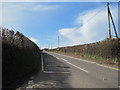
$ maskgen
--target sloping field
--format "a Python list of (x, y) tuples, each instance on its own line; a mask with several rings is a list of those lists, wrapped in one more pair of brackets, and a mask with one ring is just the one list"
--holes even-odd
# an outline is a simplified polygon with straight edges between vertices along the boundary
[(119, 48), (118, 40), (116, 39), (112, 39), (110, 40), (106, 40), (94, 43), (87, 44), (74, 46), (66, 47), (62, 47), (58, 49), (60, 50), (56, 49), (51, 50), (53, 51), (66, 54), (69, 55), (80, 57), (85, 57), (89, 58), (102, 60), (108, 62), (112, 64), (114, 64), (118, 62), (118, 46)]

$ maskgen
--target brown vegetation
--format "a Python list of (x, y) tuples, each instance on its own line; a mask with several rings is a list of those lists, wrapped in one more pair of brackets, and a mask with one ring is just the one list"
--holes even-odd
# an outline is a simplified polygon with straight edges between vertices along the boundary
[(9, 84), (15, 80), (16, 79), (23, 76), (24, 75), (36, 69), (40, 63), (40, 51), (38, 46), (22, 34), (23, 33), (17, 32), (16, 33), (12, 30), (9, 30), (4, 28), (3, 30), (2, 28), (2, 81), (3, 89), (6, 88), (7, 88), (8, 84)]
[(96, 59), (105, 60), (108, 62), (112, 63), (113, 64), (118, 62), (118, 40), (116, 39), (108, 39), (106, 40), (94, 43), (87, 44), (74, 46), (66, 47), (62, 47), (58, 49), (60, 50), (56, 49), (51, 50), (57, 52), (61, 53), (59, 52), (69, 55), (71, 55), (79, 57), (87, 57)]

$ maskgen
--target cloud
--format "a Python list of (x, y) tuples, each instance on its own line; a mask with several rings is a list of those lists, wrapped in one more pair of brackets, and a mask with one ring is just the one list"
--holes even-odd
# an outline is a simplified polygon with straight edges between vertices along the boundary
[(2, 2), (39, 2), (39, 0), (2, 0)]
[(38, 5), (34, 7), (33, 8), (32, 10), (36, 11), (43, 10), (41, 11), (46, 10), (53, 10), (60, 7), (61, 6), (56, 5), (54, 6), (42, 5)]
[(4, 7), (3, 8), (11, 10), (24, 11), (44, 11), (48, 10), (46, 11), (50, 10), (54, 10), (61, 7), (62, 6), (56, 5), (48, 5), (41, 3), (37, 4), (39, 3), (3, 3)]
[(39, 41), (37, 39), (33, 38), (29, 38), (31, 41), (35, 42)]
[[(88, 12), (84, 12), (80, 14), (79, 14), (75, 21), (76, 25), (76, 27), (72, 28), (64, 28), (59, 30), (59, 33), (63, 36), (70, 40), (70, 44), (69, 42), (70, 45), (82, 44), (94, 42), (98, 41), (103, 40), (106, 38), (107, 38), (108, 34), (108, 29), (107, 14), (107, 9), (102, 10), (100, 13), (95, 16), (94, 15), (102, 8), (96, 8), (98, 9), (87, 11)], [(118, 13), (118, 9), (116, 8), (114, 8), (110, 11), (112, 11), (112, 13), (114, 20), (116, 23), (116, 28), (117, 26), (117, 18), (118, 20), (117, 15), (119, 15), (115, 13)], [(112, 35), (114, 35), (114, 33), (112, 30)], [(112, 24), (111, 27), (112, 29)], [(93, 19), (90, 19), (91, 18)]]
[(71, 28), (64, 28), (66, 29), (61, 29), (59, 30), (60, 34), (65, 35), (67, 35), (72, 34), (70, 33), (74, 30)]
[(2, 21), (0, 23), (2, 23), (3, 27), (4, 27), (16, 30), (21, 30), (20, 27), (22, 27), (22, 26), (25, 20), (26, 22), (27, 20), (27, 18), (32, 15), (35, 15), (32, 13), (40, 13), (41, 10), (41, 12), (43, 11), (47, 11), (45, 12), (52, 10), (58, 9), (58, 8), (62, 6), (54, 5), (47, 5), (44, 3), (29, 3), (31, 2), (23, 3), (18, 2), (20, 3), (13, 3), (9, 2), (9, 3), (4, 2), (3, 4), (2, 2), (2, 10), (1, 9), (0, 7), (0, 14), (1, 12), (2, 11), (2, 14), (1, 13), (0, 16), (1, 18), (1, 14), (2, 16)]
[(2, 2), (118, 2), (120, 0), (84, 0), (86, 1), (82, 0), (2, 0)]

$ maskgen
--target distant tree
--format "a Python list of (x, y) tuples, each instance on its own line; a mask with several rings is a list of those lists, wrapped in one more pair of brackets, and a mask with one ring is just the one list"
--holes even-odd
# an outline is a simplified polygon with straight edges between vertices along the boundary
[(15, 31), (11, 30), (9, 32), (10, 37), (9, 35), (10, 43), (13, 44), (14, 40), (14, 32)]

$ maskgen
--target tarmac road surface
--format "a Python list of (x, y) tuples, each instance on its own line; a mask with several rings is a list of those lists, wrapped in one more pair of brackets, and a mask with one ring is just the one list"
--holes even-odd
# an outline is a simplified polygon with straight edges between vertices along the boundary
[(104, 65), (98, 64), (94, 62), (89, 61), (75, 58), (67, 56), (60, 54), (47, 52), (43, 52), (42, 55), (41, 60), (42, 58), (42, 72), (41, 70), (34, 76), (30, 77), (30, 81), (29, 79), (21, 88), (118, 88), (118, 69), (113, 67), (106, 66)]

